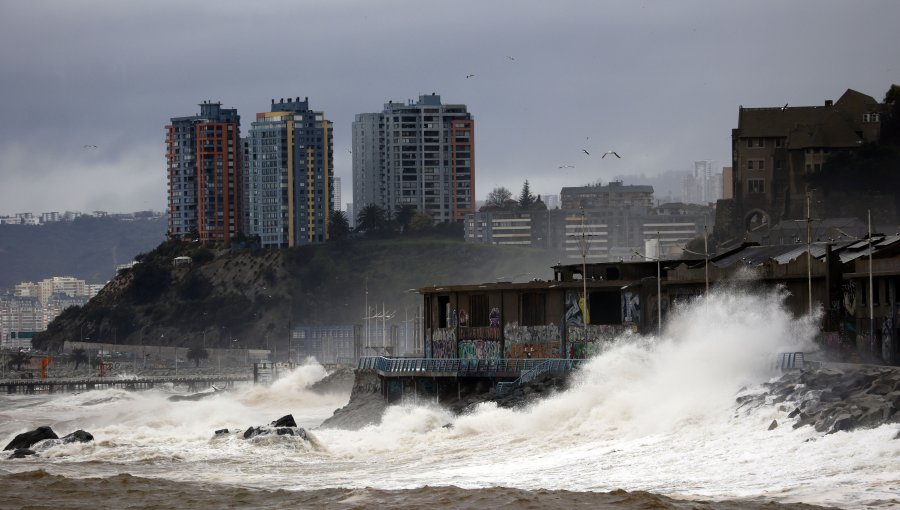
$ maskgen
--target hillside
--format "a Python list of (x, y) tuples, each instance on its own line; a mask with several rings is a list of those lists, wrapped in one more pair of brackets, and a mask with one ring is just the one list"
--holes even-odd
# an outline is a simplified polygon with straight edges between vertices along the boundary
[[(406, 308), (413, 315), (422, 298), (409, 290), (426, 286), (492, 281), (500, 277), (529, 273), (540, 278), (550, 278), (555, 255), (539, 250), (471, 244), (447, 239), (406, 239), (372, 240), (362, 239), (282, 250), (226, 251), (191, 243), (166, 242), (140, 258), (141, 263), (119, 275), (85, 306), (68, 309), (33, 341), (37, 348), (56, 348), (66, 341), (83, 337), (102, 342), (185, 346), (202, 342), (209, 347), (263, 347), (275, 343), (287, 347), (289, 325), (351, 324), (362, 322), (367, 287), (370, 306), (383, 303), (391, 310), (397, 310), (401, 319)], [(173, 258), (184, 254), (193, 258), (191, 266), (174, 267)]]
[(23, 281), (35, 281), (54, 276), (73, 276), (91, 283), (103, 283), (115, 275), (115, 265), (131, 261), (135, 255), (153, 249), (165, 238), (166, 218), (155, 218), (126, 221), (110, 218), (79, 217), (70, 222), (57, 222), (34, 226), (28, 225), (0, 225), (0, 289), (9, 288)]

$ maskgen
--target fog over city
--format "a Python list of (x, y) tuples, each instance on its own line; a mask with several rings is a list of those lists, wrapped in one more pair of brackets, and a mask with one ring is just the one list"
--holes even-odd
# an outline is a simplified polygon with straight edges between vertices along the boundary
[[(624, 176), (654, 175), (689, 168), (694, 160), (713, 160), (728, 167), (731, 158), (730, 135), (740, 106), (819, 105), (851, 88), (881, 100), (890, 84), (900, 81), (899, 3), (894, 1), (632, 2), (561, 1), (345, 2), (220, 2), (8, 1), (0, 6), (0, 117), (0, 215), (24, 211), (104, 210), (114, 212), (166, 208), (164, 127), (171, 117), (197, 114), (203, 100), (221, 101), (224, 107), (238, 109), (245, 134), (256, 113), (268, 110), (272, 98), (304, 97), (334, 123), (335, 175), (343, 180), (342, 203), (351, 201), (351, 124), (356, 113), (378, 112), (387, 101), (404, 101), (435, 92), (447, 103), (465, 103), (475, 119), (476, 196), (481, 200), (496, 185), (518, 191), (527, 178), (536, 194), (557, 194), (560, 188)], [(614, 149), (622, 158), (599, 157)]]

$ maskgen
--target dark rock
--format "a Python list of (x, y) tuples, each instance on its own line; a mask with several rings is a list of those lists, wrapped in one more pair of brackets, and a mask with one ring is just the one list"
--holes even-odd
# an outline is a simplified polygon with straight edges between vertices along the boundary
[(259, 427), (250, 427), (244, 432), (243, 437), (245, 439), (250, 439), (254, 437), (273, 434), (278, 435), (298, 436), (305, 440), (310, 440), (306, 432), (303, 428), (295, 427), (275, 427), (261, 426)]
[(9, 459), (24, 458), (28, 456), (35, 456), (36, 452), (32, 450), (22, 448), (24, 449), (15, 449), (13, 453), (7, 458)]
[(773, 420), (769, 426), (768, 429), (770, 431), (778, 427), (778, 425), (777, 420)]
[(215, 434), (216, 436), (230, 433), (229, 429), (225, 428), (223, 429), (219, 429), (215, 431)]
[(83, 443), (93, 441), (94, 437), (89, 433), (83, 430), (79, 429), (61, 438), (63, 444), (66, 444), (76, 442), (81, 442)]
[(274, 427), (298, 427), (292, 415), (290, 414), (285, 416), (284, 416), (273, 422), (270, 424)]
[(801, 412), (799, 406), (792, 411), (792, 412), (788, 414), (788, 418), (793, 418), (799, 414)]
[(887, 384), (877, 384), (872, 386), (868, 391), (868, 393), (878, 395), (886, 395), (892, 392), (893, 388)]
[(895, 440), (900, 439), (900, 431), (898, 431), (898, 432), (894, 437)]
[(849, 431), (855, 428), (856, 422), (855, 418), (848, 414), (842, 414), (836, 418), (828, 434), (833, 433), (840, 431)]
[(42, 426), (32, 431), (19, 434), (4, 448), (4, 451), (8, 450), (27, 449), (34, 445), (37, 442), (47, 439), (59, 439), (53, 430), (48, 426)]

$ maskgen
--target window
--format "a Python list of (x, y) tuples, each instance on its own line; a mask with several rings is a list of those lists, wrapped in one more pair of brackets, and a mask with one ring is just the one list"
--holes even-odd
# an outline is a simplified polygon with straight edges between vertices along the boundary
[(753, 140), (752, 138), (748, 138), (747, 141), (747, 146), (748, 148), (752, 148), (753, 146)]
[(532, 292), (530, 293), (523, 293), (521, 296), (521, 324), (524, 326), (529, 326), (544, 325), (545, 321), (545, 294)]
[(775, 147), (782, 147), (783, 145), (783, 143), (782, 138), (778, 137), (780, 138), (775, 138)]
[(754, 160), (748, 160), (747, 163), (747, 169), (749, 170), (753, 170), (754, 168)]
[(775, 170), (781, 170), (782, 168), (782, 160), (775, 160)]
[(758, 160), (757, 163), (757, 168), (761, 170), (764, 169), (764, 160)]
[(748, 187), (748, 193), (764, 193), (764, 179), (747, 179)]
[(469, 296), (469, 326), (476, 327), (484, 327), (489, 326), (489, 303), (488, 296), (482, 294)]

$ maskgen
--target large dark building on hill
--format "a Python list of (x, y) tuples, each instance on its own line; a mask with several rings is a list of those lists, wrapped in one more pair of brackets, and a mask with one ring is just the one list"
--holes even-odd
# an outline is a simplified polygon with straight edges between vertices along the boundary
[(856, 151), (863, 143), (876, 142), (879, 138), (883, 105), (870, 96), (849, 89), (835, 102), (827, 99), (822, 106), (782, 106), (762, 108), (739, 108), (738, 128), (732, 130), (732, 153), (734, 212), (743, 228), (750, 231), (775, 224), (783, 220), (803, 218), (806, 214), (805, 203), (807, 188), (805, 176), (820, 171), (830, 156), (841, 152)]
[(240, 132), (240, 118), (235, 109), (223, 109), (220, 102), (203, 101), (199, 115), (172, 118), (166, 129), (169, 222), (168, 231), (169, 236), (179, 238), (197, 235), (201, 241), (227, 242), (243, 233), (244, 221), (244, 186)]

